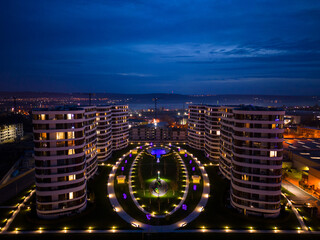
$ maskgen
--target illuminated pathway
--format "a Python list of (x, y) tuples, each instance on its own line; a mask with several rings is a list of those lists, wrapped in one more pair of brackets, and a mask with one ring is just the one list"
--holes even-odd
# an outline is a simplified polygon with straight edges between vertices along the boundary
[(284, 195), (286, 194), (281, 193), (281, 195), (287, 199), (289, 205), (296, 216), (298, 221), (299, 221), (300, 225), (301, 226), (303, 230), (308, 231), (308, 227), (305, 224), (302, 217), (301, 216), (297, 210), (293, 205), (291, 201)]
[[(245, 233), (258, 234), (264, 233), (269, 234), (290, 234), (319, 235), (320, 231), (314, 231), (292, 230), (257, 230), (251, 229), (247, 230), (241, 229), (243, 230), (231, 229), (207, 229), (203, 229), (183, 230), (171, 230), (163, 229), (162, 233), (227, 233), (225, 234), (232, 233), (240, 233), (247, 234)], [(7, 232), (3, 232), (2, 234), (10, 235), (11, 234), (22, 234), (20, 235), (29, 234), (68, 234), (66, 233), (73, 234), (83, 234), (106, 233), (149, 233), (145, 230), (119, 230), (115, 229), (105, 230), (96, 230), (92, 229), (76, 230), (50, 230), (38, 229), (40, 230), (28, 231), (19, 231), (19, 230)]]
[[(185, 226), (190, 222), (199, 216), (204, 209), (207, 203), (209, 197), (210, 191), (210, 184), (209, 179), (204, 167), (198, 159), (194, 158), (192, 154), (189, 154), (197, 164), (202, 173), (203, 183), (203, 191), (201, 199), (198, 204), (195, 208), (193, 212), (191, 213), (185, 218), (173, 224), (169, 225), (161, 225), (157, 226), (146, 224), (136, 220), (125, 212), (118, 201), (115, 193), (114, 186), (115, 175), (118, 168), (120, 164), (124, 159), (130, 152), (119, 159), (113, 167), (108, 180), (108, 187), (109, 199), (114, 209), (122, 219), (131, 224), (132, 226), (142, 228), (140, 229), (146, 230), (150, 232), (170, 232)], [(129, 190), (132, 192), (132, 189)]]
[(18, 204), (18, 206), (17, 210), (15, 210), (13, 214), (10, 218), (9, 220), (8, 218), (6, 225), (1, 229), (1, 233), (8, 231), (6, 230), (8, 229), (15, 218), (20, 211), (22, 207), (24, 207), (26, 202), (28, 201), (35, 192), (35, 190), (32, 190), (28, 196), (24, 198), (24, 201), (20, 204)]
[[(132, 184), (132, 177), (133, 179), (132, 172), (133, 170), (142, 153), (141, 151), (136, 157), (131, 166), (129, 174), (129, 189), (130, 195), (132, 199), (135, 204), (140, 210), (146, 214), (150, 214), (151, 216), (155, 218), (159, 218), (164, 217), (168, 215), (172, 215), (175, 212), (181, 207), (185, 200), (188, 194), (189, 188), (189, 175), (187, 169), (187, 168), (184, 162), (181, 158), (179, 154), (174, 151), (173, 151), (176, 156), (180, 162), (181, 163), (182, 163), (184, 171), (186, 172), (186, 187), (184, 191), (184, 194), (181, 201), (179, 203), (171, 212), (166, 215), (154, 215), (146, 211), (138, 202), (136, 198), (133, 193)], [(149, 146), (147, 149), (150, 148)]]

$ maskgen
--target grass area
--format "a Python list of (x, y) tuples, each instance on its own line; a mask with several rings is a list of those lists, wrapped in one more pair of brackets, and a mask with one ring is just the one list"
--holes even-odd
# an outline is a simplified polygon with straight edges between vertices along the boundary
[[(29, 195), (32, 190), (33, 190), (35, 186), (34, 185), (29, 188), (26, 189), (21, 192), (16, 196), (11, 199), (10, 199), (2, 204), (0, 205), (4, 207), (8, 207), (12, 206), (12, 208), (0, 208), (0, 226), (1, 228), (5, 226), (7, 219), (9, 219), (12, 215), (14, 211), (18, 208), (18, 204), (21, 204), (24, 200), (25, 197)], [(26, 208), (30, 205), (28, 204), (27, 203)]]
[(318, 214), (317, 216), (317, 210), (316, 208), (300, 207), (301, 208), (297, 208), (300, 214), (304, 219), (304, 221), (307, 227), (311, 227), (312, 230), (320, 231), (320, 218)]
[[(156, 163), (155, 157), (150, 155), (146, 153), (143, 153), (142, 158), (138, 160), (137, 169), (137, 173), (134, 178), (135, 182), (135, 188), (132, 190), (136, 191), (135, 196), (142, 200), (138, 201), (140, 205), (145, 205), (148, 212), (155, 212), (158, 214), (165, 214), (166, 211), (169, 212), (173, 210), (175, 206), (173, 205), (178, 205), (180, 201), (178, 198), (183, 196), (183, 192), (182, 192), (185, 187), (181, 187), (186, 184), (182, 180), (184, 179), (180, 165), (177, 159), (172, 152), (162, 157), (160, 163)], [(157, 179), (157, 172), (160, 171), (160, 178), (166, 181), (168, 185), (168, 189), (167, 193), (163, 196), (159, 198), (151, 194), (149, 187), (152, 181)]]
[(286, 175), (287, 173), (288, 177), (299, 181), (302, 179), (302, 171), (299, 171), (295, 169), (291, 168), (292, 169), (284, 169)]
[[(162, 174), (170, 183), (176, 181), (178, 189), (179, 194), (172, 197), (173, 193), (158, 199), (157, 197), (150, 197), (150, 193), (143, 194), (143, 190), (137, 191), (137, 197), (140, 198), (139, 203), (146, 206), (148, 212), (152, 212), (154, 208), (157, 213), (160, 203), (160, 209), (170, 211), (167, 206), (173, 204), (178, 205), (181, 200), (176, 198), (179, 196), (184, 196), (180, 189), (185, 188), (182, 186), (178, 186), (184, 184), (182, 173), (179, 173), (179, 180), (175, 179), (177, 176), (177, 164), (172, 161), (171, 159), (177, 157), (171, 154), (168, 154), (162, 157), (159, 164), (157, 165), (155, 158), (147, 153), (142, 153), (142, 156), (137, 165), (136, 164), (135, 174), (138, 174), (139, 168), (145, 168), (147, 169), (140, 172), (141, 176), (134, 179), (135, 188), (141, 188), (145, 187), (145, 192), (149, 191), (148, 186), (150, 178), (157, 176), (158, 167), (160, 167)], [(193, 184), (191, 184), (184, 204), (187, 204), (187, 211), (180, 208), (173, 214), (160, 219), (151, 218), (151, 220), (147, 220), (145, 214), (136, 207), (131, 197), (123, 198), (123, 194), (130, 195), (128, 185), (126, 184), (115, 184), (115, 190), (118, 201), (126, 212), (131, 216), (142, 222), (154, 225), (162, 225), (171, 224), (188, 216), (194, 209), (200, 200), (202, 195), (203, 184), (201, 180), (201, 183), (197, 185), (197, 189), (193, 191)], [(193, 160), (190, 164), (191, 156), (185, 157), (181, 157), (185, 161), (190, 178), (192, 174), (201, 175), (201, 172), (197, 165)], [(133, 154), (132, 158), (127, 158), (127, 163), (122, 163), (118, 169), (116, 175), (124, 175), (128, 176), (131, 163), (135, 157)], [(141, 187), (141, 179), (143, 180), (142, 185), (147, 184)], [(147, 179), (145, 183), (143, 179)], [(170, 207), (173, 209), (173, 205)], [(140, 161), (140, 166), (138, 165)]]
[(282, 187), (281, 188), (281, 192), (285, 194), (287, 196), (293, 196), (295, 195), (286, 189)]

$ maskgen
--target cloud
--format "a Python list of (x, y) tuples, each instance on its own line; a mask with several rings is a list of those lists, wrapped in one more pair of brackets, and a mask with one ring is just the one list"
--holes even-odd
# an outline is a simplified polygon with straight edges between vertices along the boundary
[(156, 76), (152, 74), (136, 73), (114, 73), (117, 75), (123, 76), (127, 76), (142, 77), (152, 77)]

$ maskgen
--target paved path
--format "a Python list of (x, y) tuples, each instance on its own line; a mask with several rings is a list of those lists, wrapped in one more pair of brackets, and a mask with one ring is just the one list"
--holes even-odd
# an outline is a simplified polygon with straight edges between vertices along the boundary
[(299, 213), (297, 209), (294, 206), (291, 201), (287, 198), (285, 194), (281, 193), (283, 197), (285, 197), (287, 200), (289, 205), (296, 216), (297, 220), (298, 220), (300, 225), (303, 230), (308, 231), (308, 227), (305, 224), (302, 217)]
[(120, 217), (132, 225), (140, 228), (149, 232), (171, 232), (181, 227), (183, 227), (193, 220), (198, 217), (206, 205), (209, 197), (210, 191), (210, 184), (209, 179), (204, 167), (198, 159), (194, 158), (192, 154), (188, 154), (192, 157), (199, 167), (201, 171), (203, 180), (203, 185), (204, 183), (202, 197), (198, 204), (192, 213), (191, 213), (185, 218), (173, 224), (169, 225), (163, 225), (159, 226), (149, 225), (138, 221), (126, 213), (121, 206), (116, 197), (114, 188), (114, 184), (115, 174), (121, 162), (130, 152), (129, 152), (117, 161), (115, 166), (113, 167), (111, 172), (109, 176), (108, 185), (109, 201), (110, 199), (111, 204), (114, 208)]
[(318, 199), (305, 191), (297, 186), (287, 181), (283, 180), (282, 183), (282, 187), (286, 189), (296, 196), (293, 197), (289, 196), (287, 197), (295, 202), (296, 201), (302, 203), (302, 204), (308, 202), (314, 202), (319, 206), (320, 206), (320, 202), (319, 199)]
[(22, 207), (24, 207), (26, 202), (28, 201), (35, 192), (35, 190), (32, 190), (28, 196), (24, 198), (24, 201), (20, 204), (18, 206), (17, 210), (15, 210), (13, 214), (7, 221), (6, 225), (1, 229), (1, 233), (6, 232), (7, 230), (10, 226), (13, 221), (20, 211)]
[[(263, 234), (261, 233), (270, 234), (297, 234), (320, 235), (320, 231), (314, 231), (292, 230), (257, 230), (251, 229), (247, 230), (227, 229), (201, 229), (183, 230), (179, 230), (167, 231), (164, 229), (163, 233), (177, 233), (175, 234), (184, 233), (226, 233), (226, 240), (229, 233), (254, 234)], [(91, 229), (83, 230), (46, 230), (40, 229), (42, 230), (28, 231), (13, 231), (2, 233), (7, 235), (12, 234), (22, 235), (27, 234), (88, 234), (88, 235), (97, 233), (101, 234), (102, 233), (110, 234), (111, 233), (130, 233), (134, 234), (141, 233), (151, 233), (146, 230), (119, 230), (115, 229), (105, 230), (95, 230)]]
[(35, 182), (34, 172), (34, 168), (33, 168), (10, 180), (5, 184), (0, 186), (0, 203), (2, 203), (9, 200), (17, 195), (18, 193), (34, 184)]

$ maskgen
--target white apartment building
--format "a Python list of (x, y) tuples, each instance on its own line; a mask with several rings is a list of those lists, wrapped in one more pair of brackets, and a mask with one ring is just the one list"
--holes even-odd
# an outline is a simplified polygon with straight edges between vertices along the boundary
[[(67, 106), (50, 109), (43, 109), (33, 110), (33, 125), (35, 149), (35, 166), (36, 188), (37, 213), (39, 217), (46, 218), (53, 218), (82, 211), (86, 206), (87, 198), (86, 185), (88, 180), (93, 177), (97, 170), (98, 153), (100, 162), (106, 160), (111, 154), (110, 143), (113, 135), (110, 114), (111, 109), (117, 106), (102, 107), (90, 106), (78, 107)], [(109, 124), (103, 124), (104, 118), (100, 117), (102, 114), (105, 108), (105, 115)], [(127, 123), (127, 116), (124, 111), (121, 116), (122, 122)], [(128, 142), (128, 132), (123, 131), (123, 141)], [(120, 134), (118, 130), (118, 125), (115, 125), (116, 139), (120, 139)], [(98, 149), (107, 148), (106, 155), (101, 154)], [(123, 144), (118, 146), (117, 150), (128, 146)]]
[[(211, 146), (216, 143), (215, 138), (207, 137), (208, 129), (210, 134), (216, 129), (215, 137), (219, 136), (220, 142), (218, 150), (220, 155), (219, 162), (219, 168), (221, 172), (231, 183), (230, 191), (231, 205), (245, 214), (249, 214), (260, 215), (266, 217), (275, 217), (279, 215), (280, 211), (281, 185), (281, 175), (283, 147), (282, 145), (283, 137), (284, 111), (274, 108), (269, 108), (249, 106), (227, 107), (220, 107), (216, 119), (220, 119), (218, 124), (209, 117), (212, 113), (208, 105), (205, 114), (205, 150), (206, 145)], [(195, 119), (200, 119), (197, 113), (191, 110), (195, 109), (195, 106), (190, 106), (190, 116), (192, 127)], [(197, 145), (198, 141), (191, 143), (195, 138), (189, 138), (189, 146)], [(216, 155), (216, 148), (211, 148), (214, 152)], [(208, 149), (206, 152), (208, 157)]]

